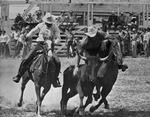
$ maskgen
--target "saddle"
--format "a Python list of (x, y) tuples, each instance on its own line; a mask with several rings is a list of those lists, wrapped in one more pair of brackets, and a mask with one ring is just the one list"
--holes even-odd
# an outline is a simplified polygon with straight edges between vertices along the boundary
[(39, 70), (43, 72), (44, 73), (48, 72), (47, 71), (47, 69), (48, 65), (47, 67), (48, 63), (47, 65), (48, 61), (48, 56), (46, 55), (45, 54), (43, 51), (37, 52), (37, 55), (36, 55), (31, 63), (30, 70), (31, 71), (33, 72), (35, 70)]

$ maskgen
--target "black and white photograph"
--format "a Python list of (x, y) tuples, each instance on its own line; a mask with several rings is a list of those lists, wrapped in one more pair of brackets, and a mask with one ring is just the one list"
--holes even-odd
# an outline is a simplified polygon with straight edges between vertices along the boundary
[(0, 0), (0, 117), (150, 117), (150, 0)]

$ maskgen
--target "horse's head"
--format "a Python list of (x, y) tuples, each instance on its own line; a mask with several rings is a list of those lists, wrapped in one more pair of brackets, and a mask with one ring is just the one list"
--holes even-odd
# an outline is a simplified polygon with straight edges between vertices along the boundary
[(99, 69), (99, 65), (100, 59), (99, 61), (99, 56), (91, 56), (87, 57), (87, 58), (82, 56), (81, 58), (85, 61), (86, 65), (86, 69), (88, 69), (84, 72), (88, 72), (85, 74), (88, 74), (89, 80), (89, 81), (94, 82), (96, 81), (98, 69)]

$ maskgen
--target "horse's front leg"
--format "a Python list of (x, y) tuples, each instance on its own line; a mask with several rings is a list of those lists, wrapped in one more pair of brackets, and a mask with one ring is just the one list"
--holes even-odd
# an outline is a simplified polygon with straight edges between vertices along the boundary
[(43, 92), (42, 90), (42, 95), (40, 97), (41, 105), (42, 103), (42, 102), (45, 96), (50, 89), (51, 85), (46, 86), (48, 87), (44, 87)]
[(78, 109), (77, 108), (77, 113), (79, 111), (80, 116), (81, 115), (85, 114), (83, 113), (84, 109), (83, 104), (84, 94), (81, 86), (81, 82), (79, 81), (77, 85), (77, 91), (79, 95), (80, 101), (80, 105)]
[(22, 77), (21, 92), (21, 95), (19, 100), (18, 105), (20, 108), (22, 106), (23, 98), (24, 91), (27, 83), (28, 83), (29, 79), (30, 78), (26, 78)]
[(40, 112), (41, 110), (41, 100), (40, 93), (41, 87), (38, 82), (35, 82), (35, 88), (37, 99), (36, 106), (37, 104), (37, 110), (36, 111), (37, 117), (42, 117)]

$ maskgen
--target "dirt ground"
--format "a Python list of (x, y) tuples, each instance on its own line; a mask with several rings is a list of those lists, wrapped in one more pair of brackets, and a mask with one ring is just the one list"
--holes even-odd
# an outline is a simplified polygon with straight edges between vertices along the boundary
[[(109, 110), (104, 109), (103, 105), (96, 111), (90, 115), (86, 116), (93, 117), (150, 117), (150, 59), (140, 58), (133, 58), (127, 57), (129, 58), (125, 58), (124, 63), (128, 64), (129, 68), (126, 72), (123, 72), (119, 71), (118, 79), (117, 80), (111, 92), (108, 96), (107, 98), (110, 106)], [(20, 91), (21, 82), (17, 84), (12, 81), (12, 76), (16, 75), (18, 67), (20, 63), (20, 60), (15, 60), (9, 59), (7, 60), (0, 60), (0, 117), (36, 117), (35, 112), (35, 103), (36, 99), (34, 87), (33, 83), (30, 81), (27, 85), (25, 90), (24, 101), (23, 106), (18, 108), (17, 103), (19, 101)], [(60, 106), (61, 92), (61, 88), (54, 88), (52, 87), (46, 96), (43, 102), (42, 107), (42, 116), (45, 117), (59, 117), (60, 115)], [(62, 74), (65, 68), (72, 64), (75, 64), (75, 59), (73, 59), (61, 58), (62, 63), (62, 67), (60, 77), (61, 84), (63, 83), (62, 80)], [(78, 106), (79, 102), (78, 95), (76, 95), (76, 96), (70, 99), (68, 105), (68, 109), (72, 109)], [(96, 104), (96, 102), (94, 102), (86, 108), (87, 113), (90, 106)], [(80, 115), (75, 115), (78, 116)]]

